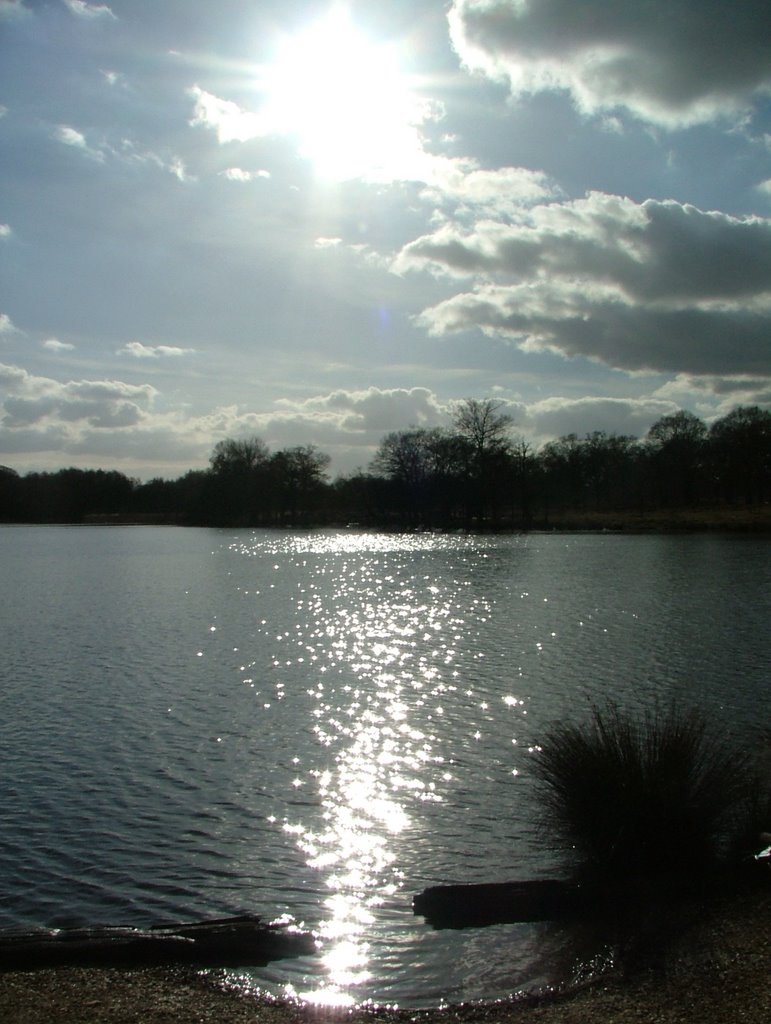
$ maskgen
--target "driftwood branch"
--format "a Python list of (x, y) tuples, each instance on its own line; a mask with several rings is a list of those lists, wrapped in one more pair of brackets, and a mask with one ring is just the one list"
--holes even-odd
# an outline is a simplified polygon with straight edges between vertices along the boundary
[(22, 933), (0, 933), (0, 970), (25, 969), (70, 965), (131, 966), (154, 966), (183, 963), (210, 966), (242, 966), (263, 964), (275, 959), (315, 954), (316, 945), (312, 935), (283, 925), (263, 924), (258, 916), (245, 916), (183, 924), (156, 926), (146, 929), (119, 927), (41, 930)]

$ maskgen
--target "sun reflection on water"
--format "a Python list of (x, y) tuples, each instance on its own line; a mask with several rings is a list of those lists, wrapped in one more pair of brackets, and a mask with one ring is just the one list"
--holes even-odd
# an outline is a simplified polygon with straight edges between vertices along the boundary
[[(259, 576), (247, 588), (254, 596), (271, 589), (271, 601), (283, 602), (274, 627), (257, 613), (258, 637), (268, 643), (266, 653), (273, 675), (260, 675), (259, 661), (244, 662), (242, 674), (267, 709), (281, 701), (284, 722), (301, 731), (302, 764), (283, 759), (276, 773), (292, 772), (284, 784), (285, 813), (274, 819), (315, 876), (316, 901), (308, 923), (318, 937), (319, 956), (282, 983), (283, 995), (322, 1006), (348, 1007), (388, 995), (383, 968), (393, 954), (383, 936), (398, 933), (393, 950), (415, 933), (407, 888), (415, 885), (415, 867), (444, 811), (468, 800), (468, 775), (484, 756), (484, 784), (495, 785), (488, 762), (490, 737), (500, 731), (499, 709), (522, 714), (520, 697), (500, 704), (501, 694), (489, 685), (482, 639), (494, 607), (479, 573), (489, 572), (488, 554), (494, 542), (483, 538), (424, 534), (394, 535), (323, 531), (315, 533), (259, 533), (233, 542), (231, 551), (258, 558)], [(476, 837), (497, 826), (497, 818), (481, 803)], [(511, 779), (512, 736), (506, 737), (505, 774)]]
[[(352, 993), (371, 978), (369, 935), (378, 907), (397, 896), (404, 880), (398, 862), (399, 843), (414, 824), (409, 810), (424, 801), (441, 802), (434, 771), (445, 785), (453, 778), (436, 749), (437, 739), (430, 727), (433, 717), (443, 714), (437, 701), (454, 689), (454, 661), (462, 624), (456, 618), (457, 592), (404, 565), (404, 555), (443, 543), (440, 538), (337, 535), (333, 537), (297, 537), (297, 548), (308, 554), (335, 554), (337, 571), (332, 581), (322, 559), (307, 564), (309, 578), (296, 599), (298, 616), (307, 626), (302, 631), (310, 669), (308, 694), (314, 699), (313, 730), (320, 750), (326, 753), (325, 766), (309, 771), (322, 809), (323, 828), (311, 828), (302, 822), (287, 821), (284, 827), (295, 839), (311, 867), (319, 871), (328, 890), (318, 931), (326, 982), (314, 989), (295, 993), (304, 1001), (327, 1006), (347, 1006), (356, 1001)], [(347, 551), (353, 558), (339, 561)]]

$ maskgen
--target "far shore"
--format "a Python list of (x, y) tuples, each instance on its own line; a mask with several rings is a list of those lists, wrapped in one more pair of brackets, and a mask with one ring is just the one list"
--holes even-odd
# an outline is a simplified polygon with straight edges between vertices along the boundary
[[(471, 534), (512, 533), (562, 533), (678, 534), (704, 532), (756, 534), (771, 533), (771, 504), (747, 506), (725, 506), (635, 511), (601, 511), (571, 510), (554, 512), (545, 517), (540, 516), (530, 521), (502, 521), (474, 524), (468, 529), (455, 526), (447, 530), (435, 528), (437, 532), (463, 532)], [(224, 524), (185, 521), (171, 513), (112, 513), (90, 515), (76, 522), (5, 522), (0, 525), (18, 525), (157, 526), (193, 526), (216, 529)], [(346, 529), (364, 532), (421, 532), (433, 528), (376, 523), (311, 522), (290, 526), (233, 523), (223, 525), (228, 529), (257, 528), (302, 530), (307, 529)]]

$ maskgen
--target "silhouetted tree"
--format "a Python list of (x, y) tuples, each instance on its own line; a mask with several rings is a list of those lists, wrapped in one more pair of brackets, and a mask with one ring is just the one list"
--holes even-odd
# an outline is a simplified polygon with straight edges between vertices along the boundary
[(51, 473), (30, 473), (20, 480), (18, 495), (22, 518), (32, 522), (60, 522), (71, 523), (82, 522), (86, 516), (120, 514), (130, 508), (136, 483), (118, 471), (86, 470), (71, 467)]
[(328, 487), (327, 493), (329, 512), (332, 520), (350, 526), (383, 525), (386, 521), (384, 513), (387, 503), (385, 492), (389, 486), (389, 482), (381, 477), (358, 470), (352, 474), (339, 477)]
[(18, 521), (21, 511), (21, 481), (18, 473), (12, 468), (5, 466), (0, 466), (0, 521), (11, 522)]
[(178, 523), (196, 523), (207, 521), (202, 506), (205, 489), (210, 473), (200, 470), (192, 470), (175, 480), (167, 480), (160, 478), (154, 478), (136, 488), (133, 496), (132, 509), (141, 516), (145, 516), (162, 521)]
[(583, 445), (583, 458), (586, 487), (591, 496), (592, 503), (595, 509), (627, 507), (633, 499), (635, 489), (633, 486), (632, 475), (635, 464), (634, 450), (637, 443), (633, 436), (609, 434), (603, 431), (595, 431), (586, 435)]
[(692, 505), (697, 498), (699, 481), (703, 476), (707, 427), (703, 421), (688, 411), (681, 410), (676, 413), (662, 417), (651, 426), (646, 437), (660, 503), (667, 505)]
[(756, 406), (740, 406), (712, 424), (709, 435), (711, 461), (717, 486), (722, 499), (731, 502), (738, 500), (751, 504), (771, 499), (771, 413)]
[(469, 443), (465, 438), (456, 433), (435, 428), (430, 441), (433, 460), (432, 490), (436, 521), (445, 528), (451, 526), (459, 515), (467, 515), (468, 498), (467, 493), (471, 455)]
[(500, 411), (505, 407), (505, 403), (491, 399), (480, 400), (468, 398), (456, 404), (453, 411), (453, 424), (457, 434), (467, 445), (469, 457), (466, 467), (466, 508), (468, 521), (475, 516), (481, 523), (490, 509), (494, 512), (498, 509), (500, 493), (497, 483), (506, 469), (506, 458), (511, 449), (510, 429), (513, 422), (511, 415)]
[(586, 491), (581, 443), (574, 432), (547, 443), (541, 450), (539, 460), (545, 474), (545, 490), (544, 494), (547, 518), (549, 511), (569, 508), (576, 509), (584, 509), (586, 501)]
[(415, 527), (501, 524), (525, 525), (549, 518), (550, 510), (609, 510), (693, 504), (707, 499), (751, 504), (771, 500), (771, 412), (756, 407), (738, 407), (707, 428), (699, 418), (684, 410), (657, 420), (642, 443), (629, 436), (594, 431), (581, 438), (571, 433), (548, 443), (535, 455), (528, 440), (511, 437), (512, 419), (499, 401), (466, 399), (454, 407), (452, 429), (415, 427), (384, 436), (369, 469), (327, 484), (329, 457), (312, 444), (290, 447), (272, 454), (260, 438), (225, 439), (214, 445), (208, 470), (191, 471), (177, 480), (154, 479), (143, 485), (116, 471), (69, 469), (20, 476), (15, 470), (0, 465), (0, 522), (82, 522), (90, 516), (129, 514), (170, 522), (250, 526), (334, 521)]
[(327, 454), (323, 453), (314, 445), (305, 445), (280, 450), (271, 457), (269, 467), (272, 499), (278, 522), (295, 524), (311, 520), (314, 505), (318, 511), (322, 491), (330, 458)]
[(445, 434), (437, 429), (413, 428), (406, 431), (391, 432), (384, 437), (372, 461), (373, 472), (386, 478), (390, 484), (390, 504), (404, 525), (430, 525), (432, 500), (439, 460), (443, 454), (442, 442)]
[(531, 523), (538, 485), (539, 467), (532, 445), (525, 439), (520, 437), (512, 442), (508, 457), (511, 485), (511, 513), (512, 523), (519, 521), (520, 526), (526, 527)]
[(208, 520), (221, 525), (252, 525), (264, 520), (268, 503), (268, 478), (269, 450), (259, 437), (244, 439), (225, 439), (217, 443), (210, 458), (211, 474), (205, 485), (202, 497), (202, 514)]
[(264, 466), (269, 456), (268, 448), (262, 440), (256, 436), (245, 439), (236, 439), (226, 438), (215, 445), (210, 460), (212, 471), (217, 474), (245, 475), (260, 467)]
[(509, 431), (513, 421), (512, 415), (499, 411), (506, 405), (502, 402), (490, 399), (479, 400), (468, 398), (456, 404), (453, 411), (453, 423), (458, 434), (469, 442), (474, 451), (481, 454), (493, 451), (507, 451), (510, 445)]

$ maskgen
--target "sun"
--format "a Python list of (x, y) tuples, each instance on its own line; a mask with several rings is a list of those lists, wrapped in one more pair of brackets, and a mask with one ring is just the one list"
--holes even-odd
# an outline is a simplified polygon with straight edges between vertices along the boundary
[(418, 126), (426, 119), (425, 106), (412, 91), (409, 76), (401, 69), (397, 49), (370, 39), (353, 25), (347, 12), (339, 6), (322, 19), (279, 43), (273, 61), (263, 68), (260, 83), (264, 97), (262, 115), (277, 132), (296, 138), (300, 154), (311, 162), (317, 175), (339, 180), (358, 178), (380, 181), (417, 176), (424, 155)]

